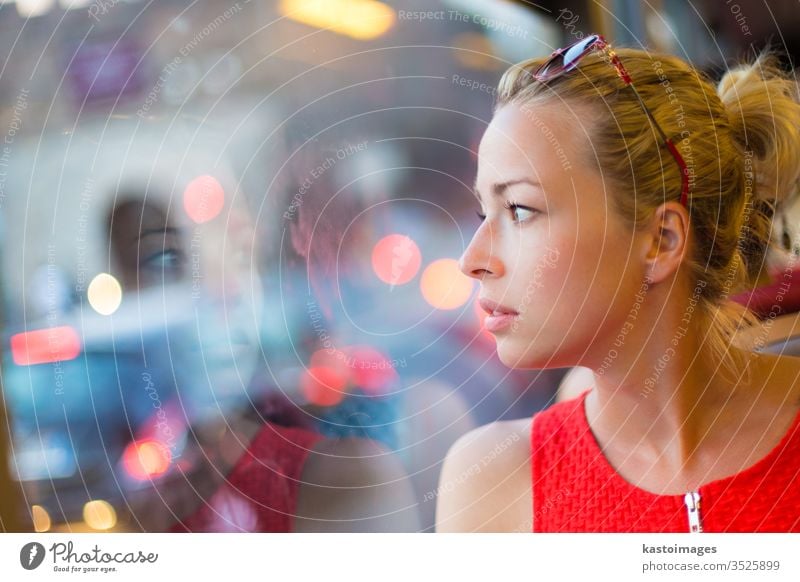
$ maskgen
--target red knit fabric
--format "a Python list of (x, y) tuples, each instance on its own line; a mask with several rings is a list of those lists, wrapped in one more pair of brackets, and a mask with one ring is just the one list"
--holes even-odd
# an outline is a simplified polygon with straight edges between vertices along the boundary
[[(534, 416), (531, 437), (533, 492), (533, 532), (689, 532), (689, 521), (683, 495), (657, 495), (636, 487), (617, 473), (605, 457), (590, 428), (585, 412), (586, 389), (578, 398), (556, 404)], [(704, 532), (800, 532), (800, 413), (777, 446), (764, 457), (740, 473), (708, 483), (700, 487), (700, 520)]]
[(764, 319), (800, 311), (800, 266), (793, 269), (785, 269), (770, 273), (772, 281), (768, 284), (731, 296), (730, 299), (747, 307), (756, 314), (759, 318)]
[(323, 437), (315, 433), (300, 429), (266, 424), (253, 439), (247, 451), (232, 469), (225, 482), (195, 513), (171, 529), (176, 532), (290, 532), (292, 527), (302, 470), (311, 448)]

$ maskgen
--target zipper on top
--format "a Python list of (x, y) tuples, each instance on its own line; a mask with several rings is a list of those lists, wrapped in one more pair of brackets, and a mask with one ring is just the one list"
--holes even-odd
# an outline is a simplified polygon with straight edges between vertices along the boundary
[(701, 523), (700, 504), (700, 496), (699, 491), (692, 491), (685, 494), (684, 500), (687, 510), (689, 529), (689, 533), (700, 533), (703, 531)]

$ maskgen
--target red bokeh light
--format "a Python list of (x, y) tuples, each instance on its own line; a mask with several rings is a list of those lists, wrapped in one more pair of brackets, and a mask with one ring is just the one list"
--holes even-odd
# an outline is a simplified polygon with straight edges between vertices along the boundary
[(392, 234), (381, 239), (373, 249), (371, 258), (373, 270), (380, 280), (392, 286), (401, 285), (409, 282), (415, 277), (421, 265), (421, 254), (418, 246), (410, 237), (398, 234)]
[(69, 326), (63, 326), (26, 332), (13, 335), (10, 339), (12, 356), (14, 363), (21, 366), (64, 361), (75, 359), (81, 352), (81, 342), (76, 330)]
[(397, 373), (394, 367), (394, 363), (378, 350), (370, 346), (353, 346), (349, 351), (350, 357), (347, 362), (351, 369), (354, 383), (367, 392), (373, 394), (381, 394), (386, 392), (397, 378)]
[(346, 376), (342, 374), (340, 370), (326, 366), (313, 366), (304, 371), (301, 381), (301, 390), (308, 401), (319, 406), (333, 406), (338, 404), (343, 400), (347, 383)]
[(164, 474), (168, 469), (171, 462), (171, 451), (159, 441), (149, 439), (129, 443), (123, 453), (122, 459), (124, 468), (131, 477), (142, 481), (154, 478)]
[(208, 222), (217, 217), (224, 207), (225, 197), (225, 192), (220, 182), (210, 175), (202, 175), (192, 180), (186, 187), (183, 197), (184, 209), (191, 220), (198, 224)]

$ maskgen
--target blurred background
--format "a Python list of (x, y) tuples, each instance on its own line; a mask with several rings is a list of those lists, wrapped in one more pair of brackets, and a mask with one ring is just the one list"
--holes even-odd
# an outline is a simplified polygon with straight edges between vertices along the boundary
[(712, 75), (769, 43), (785, 52), (788, 66), (797, 56), (800, 27), (795, 1), (605, 1), (525, 2), (494, 0), (387, 1), (367, 0), (200, 1), (166, 0), (0, 0), (0, 183), (2, 395), (10, 419), (1, 439), (10, 445), (0, 473), (4, 529), (91, 531), (142, 529), (130, 499), (152, 495), (151, 511), (169, 511), (153, 485), (178, 483), (202, 465), (202, 452), (220, 446), (221, 434), (247, 415), (265, 423), (299, 427), (328, 439), (357, 438), (378, 443), (400, 463), (413, 491), (419, 531), (432, 531), (438, 476), (445, 453), (458, 436), (485, 422), (528, 416), (550, 404), (564, 371), (509, 371), (499, 363), (476, 306), (476, 286), (457, 271), (457, 260), (477, 225), (472, 189), (476, 146), (491, 115), (494, 87), (509, 64), (548, 53), (582, 33), (600, 32), (617, 45), (643, 46), (680, 55)]

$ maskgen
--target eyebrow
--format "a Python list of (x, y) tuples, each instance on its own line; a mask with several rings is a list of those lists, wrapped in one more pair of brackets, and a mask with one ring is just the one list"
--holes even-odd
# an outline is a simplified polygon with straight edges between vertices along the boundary
[[(527, 184), (532, 186), (541, 188), (543, 184), (527, 178), (520, 178), (494, 184), (491, 188), (493, 196), (497, 197), (502, 196), (509, 187), (519, 184)], [(476, 183), (473, 187), (473, 193), (480, 202), (481, 200), (481, 196)]]
[(159, 235), (163, 236), (168, 235), (180, 235), (180, 229), (173, 227), (166, 226), (168, 227), (149, 229), (143, 229), (138, 235), (137, 239), (141, 239), (146, 236), (153, 235)]

